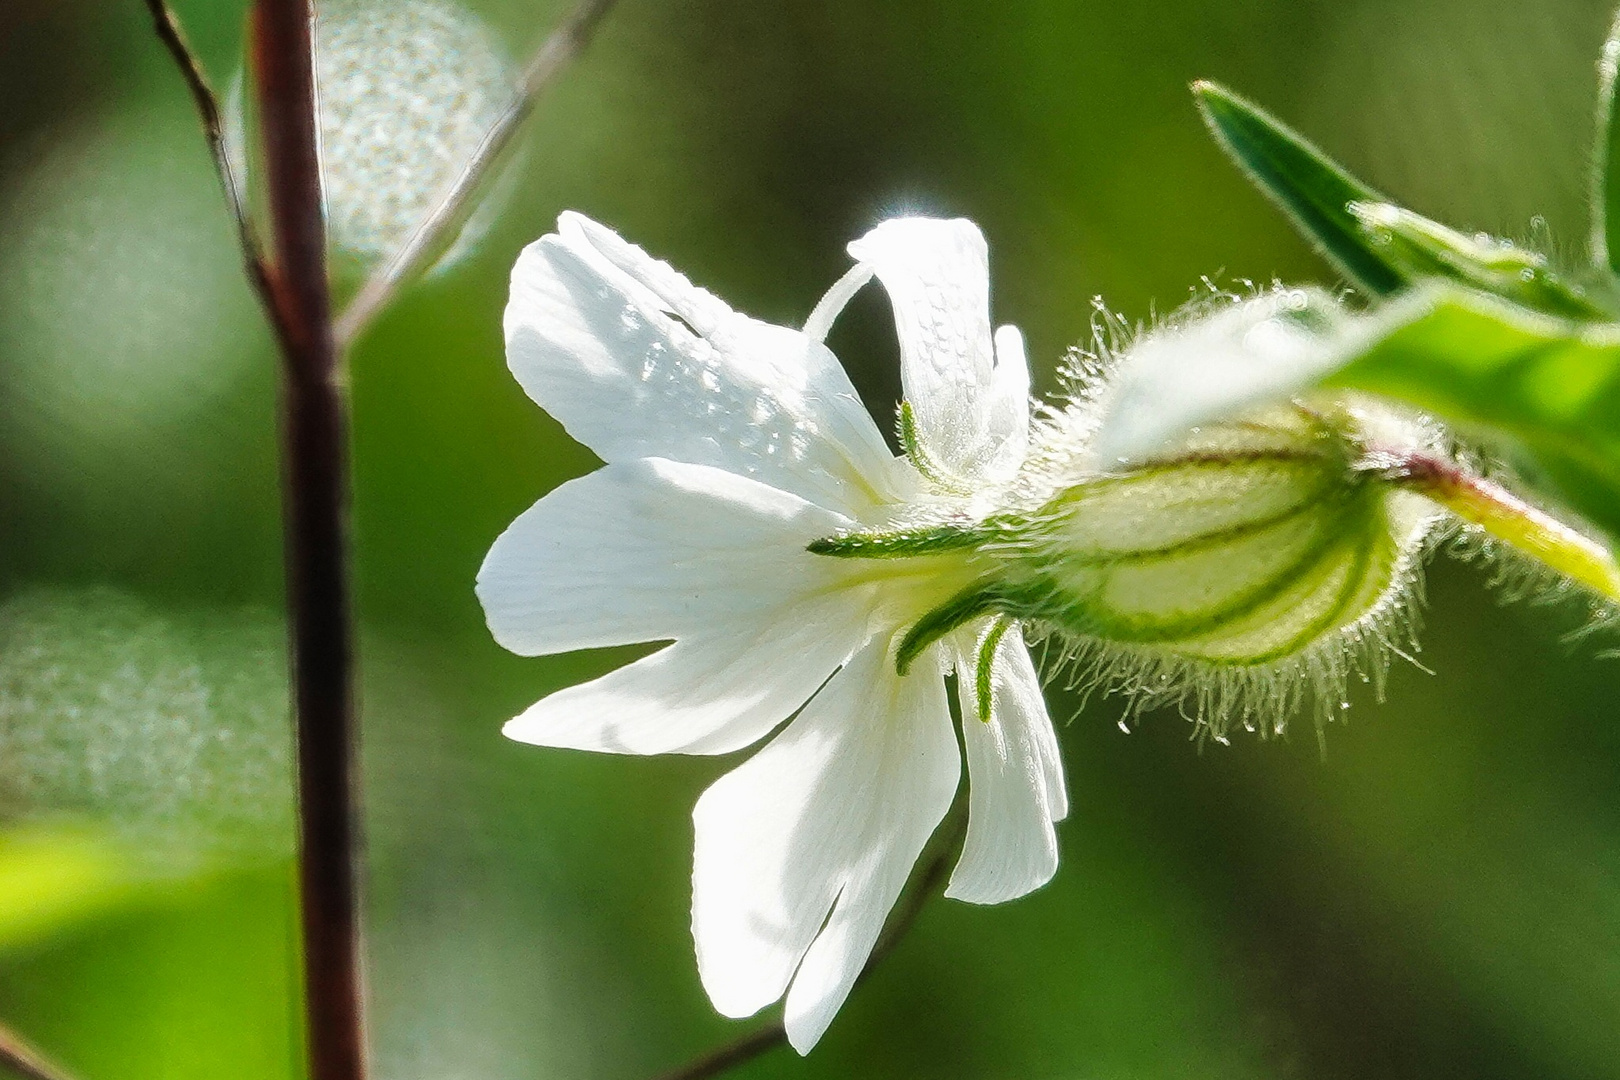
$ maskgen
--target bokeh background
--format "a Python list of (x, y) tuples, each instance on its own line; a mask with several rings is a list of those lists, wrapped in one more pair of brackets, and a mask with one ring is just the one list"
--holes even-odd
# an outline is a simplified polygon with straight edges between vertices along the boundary
[[(499, 326), (513, 256), (568, 207), (609, 222), (752, 315), (796, 323), (846, 265), (843, 243), (898, 210), (972, 216), (991, 241), (995, 317), (1024, 327), (1045, 389), (1065, 348), (1087, 338), (1095, 295), (1134, 322), (1177, 306), (1200, 281), (1330, 280), (1327, 272), (1202, 132), (1185, 85), (1212, 76), (1264, 102), (1395, 197), (1449, 222), (1579, 252), (1592, 101), (1608, 0), (1137, 0), (1133, 1), (623, 0), (589, 53), (541, 104), (496, 201), (447, 265), (390, 309), (353, 354), (356, 527), (364, 640), (370, 983), (376, 1076), (390, 1080), (648, 1077), (746, 1029), (715, 1016), (699, 987), (688, 934), (689, 806), (729, 760), (601, 758), (506, 743), (499, 724), (542, 694), (618, 663), (612, 652), (530, 661), (502, 653), (485, 634), (471, 581), (488, 543), (538, 495), (595, 463), (523, 396), (504, 368)], [(298, 1076), (273, 361), (186, 98), (135, 0), (4, 0), (0, 29), (0, 1016), (86, 1080)], [(1157, 714), (1122, 734), (1119, 703), (1054, 697), (1073, 798), (1057, 880), (1031, 898), (987, 910), (937, 900), (806, 1062), (781, 1049), (736, 1073), (746, 1077), (1241, 1078), (1620, 1078), (1620, 672), (1608, 638), (1569, 643), (1570, 612), (1495, 602), (1477, 568), (1438, 565), (1431, 578), (1422, 670), (1398, 663), (1383, 705), (1363, 686), (1321, 753), (1307, 718), (1287, 740), (1198, 747), (1181, 717)], [(334, 112), (327, 148), (341, 284), (350, 288), (493, 109), (495, 87), (564, 10), (553, 0), (353, 0), (333, 13), (324, 81)], [(897, 355), (882, 293), (867, 291), (832, 340), (877, 415), (893, 415)], [(242, 47), (239, 0), (176, 0), (226, 93)]]

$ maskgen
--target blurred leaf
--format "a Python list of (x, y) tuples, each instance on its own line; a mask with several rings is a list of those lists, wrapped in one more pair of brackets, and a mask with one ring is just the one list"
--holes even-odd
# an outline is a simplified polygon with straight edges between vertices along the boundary
[(1544, 256), (1487, 235), (1468, 236), (1394, 204), (1353, 176), (1294, 131), (1252, 103), (1214, 83), (1194, 83), (1194, 96), (1213, 134), (1255, 184), (1279, 206), (1334, 266), (1373, 296), (1385, 296), (1425, 279), (1438, 278), (1500, 297), (1554, 316), (1593, 320), (1605, 320), (1608, 314), (1551, 272)]
[(147, 892), (143, 900), (57, 936), (47, 946), (19, 953), (0, 968), (0, 999), (8, 1022), (77, 1077), (87, 1080), (290, 1080), (301, 1076), (293, 873), (286, 862), (270, 862), (251, 869), (226, 870), (176, 888)]
[(1565, 502), (1616, 537), (1620, 532), (1620, 327), (1585, 326), (1546, 318), (1478, 294), (1449, 291), (1415, 293), (1365, 324), (1326, 382), (1392, 396), (1458, 424), (1489, 426), (1520, 439), (1558, 485)]
[(1620, 275), (1620, 203), (1620, 117), (1615, 108), (1617, 74), (1620, 70), (1620, 16), (1618, 16), (1604, 44), (1600, 60), (1600, 85), (1597, 109), (1597, 141), (1591, 203), (1594, 215), (1592, 238), (1594, 262)]
[(83, 920), (118, 907), (133, 897), (143, 876), (128, 858), (103, 836), (82, 828), (31, 824), (0, 833), (0, 949), (29, 944)]

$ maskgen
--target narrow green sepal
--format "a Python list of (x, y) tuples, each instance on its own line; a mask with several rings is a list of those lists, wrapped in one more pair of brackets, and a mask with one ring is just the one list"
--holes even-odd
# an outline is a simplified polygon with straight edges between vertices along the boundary
[(1005, 617), (999, 617), (992, 622), (979, 644), (975, 668), (975, 685), (976, 711), (980, 722), (989, 723), (992, 718), (994, 699), (993, 665), (996, 652), (1002, 639), (1012, 624), (1011, 620)]
[(923, 650), (952, 631), (995, 608), (998, 598), (993, 590), (977, 585), (969, 587), (925, 615), (905, 634), (896, 652), (896, 671), (903, 676)]
[(808, 544), (806, 550), (813, 554), (843, 558), (866, 558), (870, 559), (918, 557), (941, 554), (980, 546), (990, 538), (990, 531), (982, 526), (961, 527), (942, 525), (914, 529), (862, 532), (819, 538)]
[(1335, 267), (1373, 296), (1386, 296), (1409, 284), (1411, 279), (1375, 248), (1348, 207), (1352, 202), (1373, 203), (1388, 200), (1347, 172), (1300, 135), (1246, 99), (1215, 83), (1199, 80), (1192, 87), (1198, 107), (1214, 136), (1255, 184), (1279, 206)]
[(1593, 210), (1592, 253), (1595, 266), (1620, 276), (1620, 115), (1616, 109), (1617, 74), (1620, 70), (1620, 14), (1616, 19), (1604, 44), (1600, 62), (1600, 85), (1597, 109), (1597, 141), (1591, 199)]
[(952, 475), (949, 471), (933, 459), (922, 442), (917, 425), (915, 411), (909, 400), (902, 400), (899, 411), (899, 436), (903, 451), (910, 462), (927, 480), (945, 491), (957, 494), (971, 494), (971, 487)]

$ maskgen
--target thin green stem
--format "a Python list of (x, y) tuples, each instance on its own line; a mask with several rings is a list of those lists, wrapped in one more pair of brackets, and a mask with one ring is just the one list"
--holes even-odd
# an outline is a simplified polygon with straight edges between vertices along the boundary
[(28, 1080), (70, 1080), (70, 1075), (60, 1067), (50, 1062), (38, 1051), (14, 1032), (4, 1027), (0, 1027), (0, 1068), (6, 1069)]
[(1387, 462), (1379, 460), (1383, 479), (1427, 496), (1465, 521), (1483, 529), (1488, 535), (1527, 555), (1568, 578), (1589, 587), (1610, 601), (1620, 601), (1620, 566), (1610, 548), (1526, 502), (1498, 484), (1473, 474), (1436, 455), (1417, 453), (1387, 454)]

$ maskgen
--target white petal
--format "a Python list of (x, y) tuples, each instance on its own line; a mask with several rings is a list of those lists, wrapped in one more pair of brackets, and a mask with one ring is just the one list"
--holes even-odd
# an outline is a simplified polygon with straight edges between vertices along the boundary
[(523, 388), (576, 438), (609, 462), (658, 457), (725, 468), (841, 511), (870, 504), (898, 474), (892, 457), (838, 362), (823, 345), (802, 333), (747, 318), (605, 228), (574, 213), (559, 219), (559, 230), (524, 249), (514, 268), (505, 322), (508, 363)]
[(815, 1043), (848, 993), (924, 844), (950, 805), (961, 770), (942, 682), (926, 664), (907, 678), (895, 674), (888, 640), (880, 636), (855, 655), (789, 726), (756, 756), (714, 784), (696, 804), (693, 928), (702, 979), (717, 1009), (728, 1016), (746, 1016), (779, 998), (792, 979), (784, 1017), (790, 1041), (803, 1054)]
[(889, 294), (895, 316), (901, 352), (903, 389), (917, 417), (919, 437), (932, 457), (952, 473), (965, 478), (977, 477), (1005, 440), (990, 429), (989, 402), (994, 366), (989, 307), (988, 253), (981, 231), (966, 219), (903, 218), (886, 221), (847, 248), (853, 258), (872, 267)]
[(874, 270), (866, 264), (857, 264), (844, 274), (823, 296), (806, 320), (803, 332), (817, 341), (824, 341), (834, 321), (853, 297), (873, 276)]
[(990, 722), (980, 721), (974, 695), (974, 671), (977, 649), (971, 634), (958, 634), (963, 727), (970, 782), (969, 824), (963, 850), (945, 895), (972, 903), (992, 904), (1022, 896), (1048, 882), (1057, 868), (1058, 852), (1053, 822), (1066, 815), (1067, 801), (1055, 736), (1032, 660), (1016, 626), (1001, 638), (993, 664), (993, 707)]
[(478, 574), (477, 593), (496, 641), (513, 652), (533, 655), (702, 634), (739, 620), (754, 625), (770, 611), (837, 587), (849, 570), (844, 561), (809, 555), (806, 544), (848, 526), (850, 521), (793, 495), (719, 469), (653, 459), (613, 464), (560, 486), (518, 517), (493, 545)]
[(986, 401), (986, 420), (995, 450), (980, 474), (983, 479), (997, 481), (1011, 478), (1022, 464), (1027, 452), (1030, 421), (1030, 372), (1022, 333), (1014, 325), (1004, 325), (996, 330), (994, 337), (996, 363)]
[(507, 724), (503, 734), (519, 741), (548, 746), (633, 754), (725, 754), (753, 743), (798, 709), (867, 638), (870, 605), (842, 592), (775, 613), (776, 617), (761, 624), (741, 618), (703, 635), (679, 640), (669, 647), (600, 678), (553, 693)]

